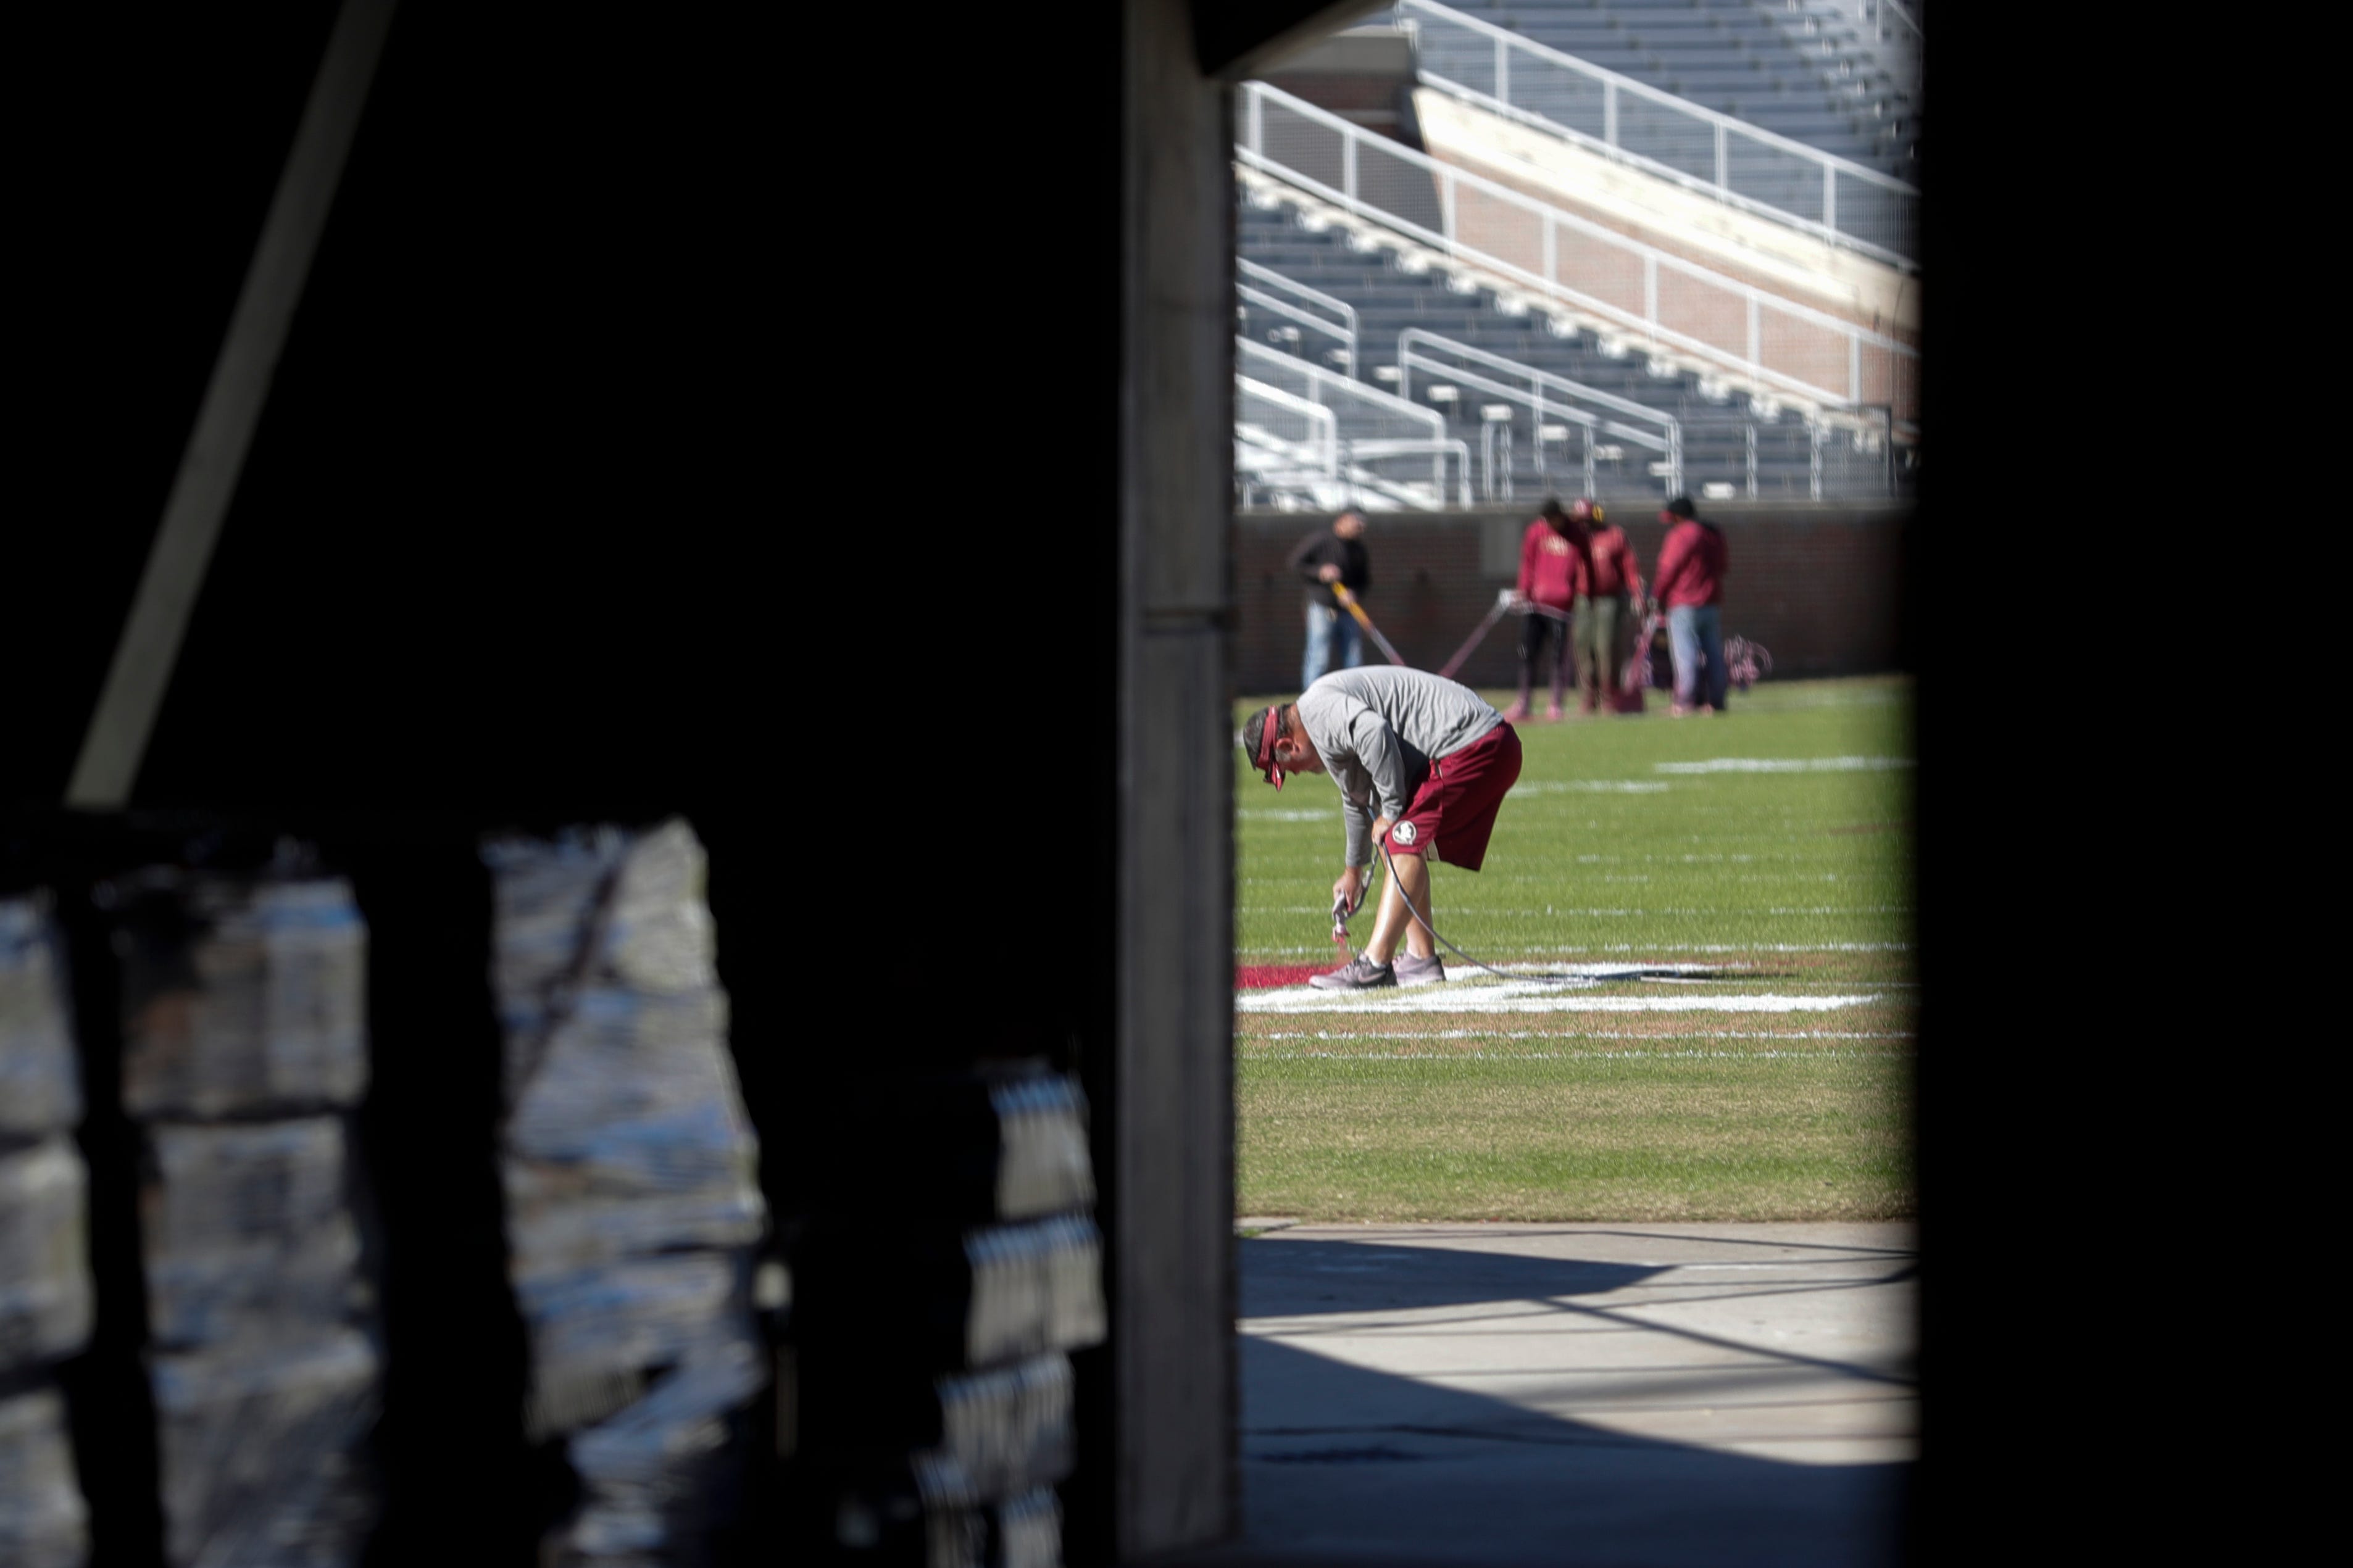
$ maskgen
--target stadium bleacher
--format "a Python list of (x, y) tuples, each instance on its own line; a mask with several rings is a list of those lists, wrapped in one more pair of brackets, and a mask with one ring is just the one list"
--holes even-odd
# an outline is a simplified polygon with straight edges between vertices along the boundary
[[(1740, 394), (1687, 372), (1659, 375), (1640, 348), (1586, 330), (1561, 334), (1538, 314), (1520, 311), (1488, 289), (1438, 272), (1408, 273), (1391, 249), (1357, 247), (1339, 227), (1304, 228), (1297, 205), (1260, 195), (1241, 204), (1238, 240), (1240, 258), (1344, 301), (1354, 310), (1358, 338), (1356, 377), (1393, 391), (1399, 334), (1415, 327), (1673, 416), (1683, 423), (1681, 485), (1690, 492), (1790, 499), (1884, 497), (1891, 484), (1885, 447), (1871, 435), (1845, 427), (1817, 433), (1798, 410), (1756, 405)], [(1542, 455), (1540, 437), (1517, 418), (1510, 456), (1480, 473), (1480, 494), (1492, 500), (1582, 488), (1583, 462), (1558, 447)], [(1670, 479), (1650, 472), (1650, 453), (1614, 442), (1624, 449), (1596, 465), (1593, 489), (1605, 500), (1665, 500)], [(1296, 330), (1273, 311), (1244, 302), (1237, 328), (1246, 339), (1339, 369), (1344, 363), (1331, 342)], [(1425, 378), (1416, 378), (1414, 400), (1444, 414), (1450, 434), (1481, 453), (1485, 399), (1474, 392), (1449, 403), (1429, 401)], [(1907, 486), (1906, 464), (1899, 464), (1896, 483)], [(1750, 463), (1751, 428), (1756, 435), (1753, 488)]]
[(1880, 24), (1858, 16), (1853, 0), (1445, 0), (1451, 8), (1682, 98), (1916, 184), (1919, 131), (1918, 82), (1902, 76), (1909, 55), (1879, 40)]
[[(1759, 384), (1738, 361), (1736, 343), (1652, 345), (1642, 330), (1534, 299), (1511, 267), (1454, 255), (1451, 210), (1408, 167), (1364, 150), (1377, 189), (1371, 218), (1341, 208), (1338, 136), (1359, 132), (1307, 129), (1312, 110), (1293, 101), (1250, 149), (1237, 247), (1244, 261), (1353, 310), (1354, 352), (1337, 346), (1332, 328), (1274, 307), (1263, 291), (1240, 302), (1238, 328), (1261, 374), (1243, 373), (1244, 395), (1271, 424), (1237, 431), (1255, 459), (1240, 482), (1245, 504), (1306, 505), (1308, 489), (1264, 482), (1309, 449), (1269, 441), (1272, 423), (1297, 423), (1299, 397), (1327, 408), (1321, 451), (1349, 447), (1351, 411), (1306, 383), (1287, 383), (1294, 402), (1284, 414), (1267, 355), (1282, 353), (1408, 401), (1466, 451), (1458, 478), (1485, 500), (1574, 488), (1622, 502), (1679, 488), (1699, 496), (1844, 500), (1908, 493), (1917, 471), (1917, 430), (1908, 411), (1839, 401), (1837, 392), (1788, 397), (1788, 382)], [(1916, 96), (1916, 13), (1887, 14), (1892, 0), (1406, 0), (1381, 20), (1410, 30), (1417, 61), (1476, 106), (1504, 91), (1503, 44), (1489, 51), (1478, 28), (1501, 29), (1693, 104), (1620, 97), (1617, 115), (1720, 113), (1899, 180), (1908, 177)], [(1525, 54), (1528, 103), (1511, 98), (1509, 110), (1555, 115), (1550, 57)], [(1741, 188), (1820, 227), (1831, 220), (1822, 178), (1798, 168), (1822, 211)], [(1462, 486), (1409, 484), (1419, 506)], [(1817, 369), (1797, 378), (1817, 389), (1848, 384)], [(1358, 410), (1358, 447), (1383, 434)], [(1723, 179), (1725, 131), (1717, 129), (1713, 178)], [(1261, 135), (1259, 100), (1251, 100), (1251, 138)], [(1757, 353), (1753, 294), (1748, 354)], [(1409, 359), (1399, 335), (1419, 329)], [(1736, 351), (1715, 365), (1706, 349)]]

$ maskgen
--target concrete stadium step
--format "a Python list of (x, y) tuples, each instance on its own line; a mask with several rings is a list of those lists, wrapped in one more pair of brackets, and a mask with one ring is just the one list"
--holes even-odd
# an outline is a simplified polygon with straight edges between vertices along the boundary
[[(1557, 336), (1537, 319), (1504, 315), (1490, 290), (1456, 294), (1435, 271), (1419, 277), (1401, 272), (1388, 251), (1356, 252), (1336, 227), (1314, 234), (1297, 227), (1288, 205), (1268, 210), (1246, 207), (1239, 236), (1240, 255), (1346, 301), (1358, 314), (1357, 380), (1394, 392), (1397, 382), (1377, 373), (1394, 365), (1398, 333), (1413, 326), (1673, 415), (1683, 423), (1684, 487), (1697, 496), (1703, 484), (1733, 485), (1744, 495), (1750, 485), (1746, 424), (1758, 426), (1754, 483), (1759, 495), (1804, 497), (1811, 492), (1815, 459), (1811, 437), (1799, 413), (1787, 409), (1760, 416), (1741, 394), (1707, 395), (1694, 374), (1652, 374), (1645, 353), (1631, 344), (1614, 353), (1589, 330)], [(1617, 462), (1596, 467), (1603, 497), (1622, 502), (1664, 486), (1647, 472), (1650, 455), (1619, 442), (1626, 449)], [(1841, 451), (1823, 461), (1825, 493), (1880, 493), (1883, 458), (1857, 459)], [(1558, 447), (1540, 468), (1525, 429), (1516, 434), (1510, 468), (1514, 489), (1565, 481)], [(1438, 407), (1452, 437), (1465, 441), (1476, 474), (1482, 434), (1475, 393), (1450, 411), (1416, 395), (1417, 404)], [(1245, 315), (1241, 330), (1258, 341), (1283, 322), (1263, 311)], [(1324, 347), (1302, 337), (1303, 358), (1321, 363)], [(1569, 477), (1583, 483), (1581, 455)]]

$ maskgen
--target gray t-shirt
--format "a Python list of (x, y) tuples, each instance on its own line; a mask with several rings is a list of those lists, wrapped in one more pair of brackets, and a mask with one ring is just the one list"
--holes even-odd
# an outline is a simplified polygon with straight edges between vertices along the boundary
[(1430, 673), (1391, 666), (1339, 670), (1321, 678), (1302, 695), (1295, 705), (1299, 721), (1343, 796), (1348, 867), (1369, 865), (1372, 856), (1370, 825), (1376, 814), (1394, 821), (1403, 815), (1432, 757), (1444, 757), (1482, 738), (1502, 721), (1502, 715), (1468, 688)]

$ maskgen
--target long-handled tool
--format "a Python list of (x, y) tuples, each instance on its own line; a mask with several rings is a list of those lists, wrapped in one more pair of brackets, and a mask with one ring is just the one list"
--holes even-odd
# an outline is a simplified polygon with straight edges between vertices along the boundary
[(1569, 613), (1530, 601), (1517, 603), (1515, 591), (1512, 589), (1500, 589), (1496, 604), (1466, 641), (1437, 673), (1442, 677), (1451, 679), (1493, 627), (1505, 614), (1517, 610), (1523, 613), (1536, 614), (1566, 623), (1571, 619)]
[(1403, 667), (1406, 663), (1377, 628), (1351, 592), (1341, 583), (1335, 581), (1329, 585), (1339, 603), (1356, 621), (1393, 665)]
[(1613, 696), (1613, 702), (1619, 712), (1641, 712), (1652, 679), (1651, 648), (1661, 622), (1660, 615), (1654, 609), (1645, 616), (1636, 639), (1636, 646), (1622, 672), (1620, 691)]
[(1642, 619), (1642, 626), (1633, 641), (1633, 658), (1626, 661), (1626, 671), (1619, 679), (1619, 686), (1629, 691), (1646, 691), (1650, 687), (1650, 645), (1659, 637), (1659, 611), (1651, 611)]
[(1507, 588), (1499, 591), (1496, 603), (1463, 644), (1437, 673), (1440, 677), (1451, 679), (1493, 627), (1513, 606), (1514, 591)]

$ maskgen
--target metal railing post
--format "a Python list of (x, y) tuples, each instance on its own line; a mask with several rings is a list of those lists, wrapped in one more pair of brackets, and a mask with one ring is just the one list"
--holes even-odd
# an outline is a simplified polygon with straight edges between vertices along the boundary
[(1884, 424), (1883, 453), (1885, 479), (1889, 499), (1894, 499), (1897, 495), (1896, 466), (1894, 449), (1894, 417), (1893, 403), (1880, 405), (1864, 405), (1863, 412), (1879, 413)]
[(1849, 347), (1849, 399), (1860, 405), (1862, 395), (1861, 343), (1859, 339), (1850, 336), (1848, 340)]
[(1250, 94), (1248, 121), (1247, 145), (1251, 152), (1262, 157), (1264, 153), (1263, 140), (1263, 119), (1264, 95), (1253, 88)]
[[(1484, 34), (1494, 47), (1493, 92), (1451, 79), (1423, 61), (1422, 79), (1432, 88), (1534, 120), (1552, 120), (1543, 110), (1511, 103), (1511, 59), (1518, 54), (1602, 86), (1602, 146), (1695, 190), (1712, 190), (1718, 198), (1739, 206), (1763, 210), (1799, 226), (1902, 264), (1903, 250), (1839, 228), (1835, 184), (1841, 173), (1879, 188), (1908, 194), (1909, 184), (1693, 101), (1651, 88), (1472, 16), (1460, 15), (1428, 0), (1401, 0), (1395, 10), (1401, 18), (1413, 12), (1427, 14), (1446, 37), (1470, 41)], [(1715, 180), (1674, 163), (1624, 149), (1617, 111), (1622, 89), (1711, 126), (1716, 167)], [(1731, 182), (1730, 139), (1734, 134), (1759, 142), (1824, 170), (1823, 210), (1820, 220), (1763, 199), (1743, 196)], [(1592, 142), (1590, 132), (1556, 121), (1570, 139)]]
[(1357, 139), (1351, 133), (1343, 138), (1343, 194), (1346, 196), (1353, 211), (1357, 200)]
[[(1409, 148), (1396, 147), (1388, 154), (1434, 179), (1440, 200), (1442, 234), (1377, 204), (1350, 195), (1284, 163), (1241, 149), (1245, 161), (1328, 202), (1355, 210), (1440, 251), (1448, 268), (1493, 273), (1508, 280), (1504, 287), (1535, 289), (1566, 309), (1593, 313), (1620, 329), (1644, 336), (1653, 344), (1683, 349), (1819, 403), (1851, 409), (1863, 389), (1860, 352), (1866, 347), (1894, 360), (1897, 392), (1907, 396), (1917, 352), (1878, 333), (1799, 304), (1766, 300), (1752, 287), (1552, 207), (1467, 170), (1442, 163)], [(1841, 394), (1797, 375), (1763, 367), (1760, 310), (1770, 302), (1778, 313), (1832, 332), (1848, 342), (1849, 391)], [(1757, 315), (1746, 360), (1718, 327), (1697, 334), (1664, 326), (1657, 278), (1662, 265), (1719, 296), (1735, 292), (1754, 301)], [(1558, 230), (1568, 226), (1619, 252), (1630, 252), (1642, 258), (1644, 300), (1638, 311), (1620, 300), (1586, 294), (1559, 279), (1567, 261), (1559, 253)], [(1493, 204), (1537, 223), (1547, 276), (1541, 277), (1520, 261), (1504, 261), (1461, 235), (1461, 186), (1467, 181)], [(1280, 97), (1279, 107), (1353, 143), (1365, 134), (1337, 116), (1255, 83), (1252, 100)]]
[(1746, 492), (1748, 499), (1755, 500), (1757, 495), (1757, 437), (1756, 425), (1753, 420), (1745, 426), (1746, 440)]

